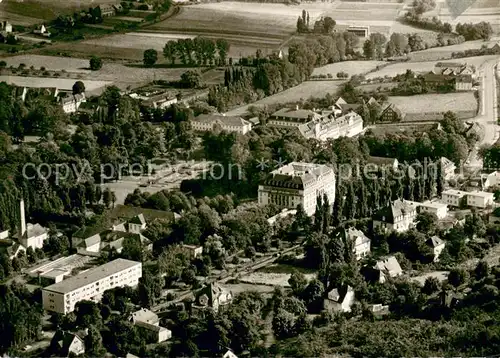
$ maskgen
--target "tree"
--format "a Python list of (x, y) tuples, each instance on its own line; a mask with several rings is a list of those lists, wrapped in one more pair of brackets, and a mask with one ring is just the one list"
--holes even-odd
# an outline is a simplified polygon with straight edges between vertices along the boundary
[(92, 325), (99, 326), (102, 324), (102, 319), (100, 311), (98, 305), (92, 301), (84, 300), (76, 303), (75, 307), (76, 321), (77, 326), (84, 328)]
[(477, 265), (474, 271), (476, 281), (477, 280), (481, 280), (487, 277), (490, 273), (490, 268), (487, 262), (485, 261), (480, 261)]
[(230, 46), (229, 42), (226, 40), (221, 38), (216, 40), (216, 45), (218, 52), (219, 58), (222, 65), (225, 65), (228, 52), (229, 52)]
[(455, 287), (458, 287), (466, 283), (469, 277), (469, 275), (467, 271), (461, 268), (455, 268), (450, 271), (450, 272), (448, 276), (448, 283)]
[(184, 88), (197, 88), (201, 87), (201, 74), (197, 71), (190, 70), (183, 73), (182, 72), (180, 83)]
[(157, 62), (158, 58), (158, 54), (156, 50), (152, 49), (147, 49), (149, 50), (145, 50), (143, 56), (143, 62), (146, 67), (152, 67)]
[(291, 275), (290, 279), (288, 281), (291, 287), (293, 292), (296, 296), (300, 296), (306, 287), (308, 283), (307, 279), (304, 274), (295, 270)]
[(102, 60), (101, 58), (96, 56), (92, 56), (89, 62), (90, 68), (92, 71), (96, 71), (101, 69), (102, 67)]
[(167, 60), (170, 60), (172, 65), (176, 64), (175, 63), (176, 56), (177, 52), (177, 42), (173, 41), (170, 41), (165, 44), (163, 51), (164, 58)]
[(72, 89), (74, 95), (84, 93), (85, 91), (85, 87), (83, 82), (81, 81), (76, 81), (73, 86)]
[(104, 204), (106, 208), (110, 208), (110, 206), (113, 201), (113, 196), (114, 192), (111, 191), (110, 188), (106, 188), (103, 192), (102, 196), (103, 204)]
[(330, 34), (333, 30), (336, 25), (336, 21), (332, 19), (333, 18), (327, 16), (323, 19), (324, 33), (326, 34)]
[(418, 231), (424, 233), (429, 234), (431, 235), (435, 233), (437, 229), (438, 221), (436, 214), (424, 211), (424, 212), (419, 213), (416, 218), (417, 226), (416, 226)]
[(102, 356), (105, 352), (103, 345), (102, 338), (101, 334), (99, 330), (95, 325), (91, 325), (88, 329), (88, 333), (84, 340), (86, 353), (90, 356), (97, 357)]
[(283, 309), (279, 309), (277, 313), (273, 316), (272, 325), (273, 331), (275, 335), (278, 339), (282, 339), (294, 336), (295, 334), (294, 328), (296, 319), (293, 314)]
[(370, 40), (366, 40), (363, 45), (363, 50), (364, 56), (365, 58), (370, 59), (374, 58), (375, 52), (374, 45), (372, 41)]
[(370, 35), (370, 40), (373, 45), (374, 54), (375, 58), (379, 59), (383, 58), (384, 52), (384, 45), (385, 45), (387, 41), (386, 37), (382, 34), (378, 33), (373, 33), (371, 34)]
[(428, 295), (432, 295), (440, 290), (440, 281), (435, 277), (428, 277), (425, 281), (424, 285), (422, 289), (422, 292)]

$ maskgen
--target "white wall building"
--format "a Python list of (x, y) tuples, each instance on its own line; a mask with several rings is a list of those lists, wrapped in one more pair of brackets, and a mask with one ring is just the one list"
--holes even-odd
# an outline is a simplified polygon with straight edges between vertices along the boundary
[(84, 272), (55, 284), (43, 288), (42, 293), (43, 306), (45, 310), (66, 314), (73, 311), (77, 302), (84, 300), (100, 301), (103, 292), (116, 287), (131, 286), (136, 286), (142, 276), (142, 263), (120, 258)]
[(86, 102), (85, 94), (83, 93), (81, 94), (77, 94), (64, 97), (61, 100), (62, 107), (64, 112), (70, 114), (68, 113), (73, 113), (77, 112), (79, 108), (82, 103)]
[(481, 191), (473, 191), (475, 192), (471, 192), (467, 193), (467, 205), (470, 206), (478, 208), (485, 208), (492, 205), (494, 201), (494, 193), (485, 192)]
[(447, 216), (448, 212), (448, 208), (447, 204), (437, 201), (426, 201), (424, 202), (419, 204), (420, 212), (428, 212), (432, 213), (436, 215), (438, 219), (443, 219)]
[(19, 243), (26, 248), (31, 247), (34, 249), (38, 248), (42, 248), (44, 243), (48, 238), (48, 232), (45, 228), (38, 224), (26, 223), (25, 214), (24, 202), (22, 199), (20, 202), (20, 222)]
[(309, 122), (305, 124), (301, 124), (298, 128), (301, 134), (308, 139), (313, 138), (322, 141), (329, 139), (335, 139), (343, 136), (348, 137), (352, 137), (360, 134), (363, 130), (363, 121), (361, 116), (354, 112), (350, 112), (340, 117), (336, 117), (331, 116)]
[(335, 174), (332, 168), (326, 165), (310, 163), (293, 162), (273, 171), (259, 186), (258, 191), (258, 201), (260, 205), (274, 204), (281, 208), (295, 209), (300, 203), (303, 207), (305, 212), (310, 216), (315, 213), (317, 197), (326, 194), (330, 205), (333, 205), (335, 198), (335, 189), (336, 183)]
[(371, 250), (371, 240), (361, 231), (354, 228), (350, 228), (346, 230), (346, 234), (348, 239), (354, 241), (354, 250), (357, 260), (361, 260), (361, 259), (369, 254)]
[(218, 125), (224, 131), (231, 132), (235, 132), (244, 135), (252, 130), (252, 123), (243, 119), (240, 117), (220, 115), (221, 114), (203, 114), (194, 118), (191, 122), (193, 129), (199, 131), (213, 131)]
[(459, 207), (462, 202), (467, 195), (468, 194), (467, 192), (453, 189), (449, 189), (442, 192), (442, 202), (447, 204), (450, 206), (455, 207)]
[(405, 232), (414, 226), (417, 213), (417, 205), (413, 202), (398, 199), (394, 201), (387, 207), (381, 210), (374, 216), (373, 223), (373, 229), (380, 227), (385, 230), (393, 230), (399, 232)]
[(433, 252), (434, 257), (433, 261), (438, 263), (440, 254), (441, 254), (445, 247), (445, 242), (438, 237), (437, 236), (433, 236), (426, 241), (426, 244), (430, 247)]

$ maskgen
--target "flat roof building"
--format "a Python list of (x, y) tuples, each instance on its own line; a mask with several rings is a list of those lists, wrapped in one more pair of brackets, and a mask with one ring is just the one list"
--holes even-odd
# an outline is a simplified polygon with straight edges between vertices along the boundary
[(77, 302), (84, 300), (100, 301), (103, 292), (116, 287), (131, 286), (136, 286), (142, 276), (142, 263), (120, 258), (84, 272), (72, 277), (44, 288), (42, 291), (42, 296), (43, 306), (45, 310), (66, 314), (73, 311)]

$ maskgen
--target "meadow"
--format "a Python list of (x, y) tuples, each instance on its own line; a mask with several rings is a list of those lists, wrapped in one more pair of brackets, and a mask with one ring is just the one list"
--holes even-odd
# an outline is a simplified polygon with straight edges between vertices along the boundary
[(441, 112), (452, 111), (456, 112), (469, 111), (474, 111), (477, 107), (477, 101), (472, 92), (461, 92), (459, 93), (454, 93), (435, 95), (436, 94), (408, 96), (399, 96), (389, 97), (389, 102), (393, 103), (405, 113), (422, 113)]
[(328, 93), (335, 95), (339, 88), (344, 82), (342, 81), (307, 81), (296, 86), (276, 94), (262, 99), (251, 104), (236, 108), (225, 113), (228, 115), (242, 115), (246, 113), (249, 106), (254, 106), (252, 105), (260, 106), (306, 100), (312, 97), (318, 97), (323, 98)]
[[(60, 78), (50, 78), (32, 77), (28, 77), (5, 75), (0, 75), (0, 82), (5, 82), (9, 84), (13, 84), (18, 86), (41, 87), (39, 88), (54, 87), (63, 90), (71, 90), (74, 83), (75, 83), (76, 79)], [(111, 82), (106, 81), (88, 80), (83, 80), (86, 90), (86, 92), (90, 94), (97, 95), (101, 93), (107, 85), (111, 85)]]
[(343, 62), (339, 62), (326, 65), (321, 67), (315, 68), (312, 75), (314, 76), (331, 74), (335, 79), (337, 73), (342, 71), (347, 73), (350, 76), (362, 74), (366, 73), (375, 69), (379, 66), (388, 63), (384, 61), (345, 61)]
[[(426, 61), (424, 62), (407, 62), (395, 63), (387, 66), (377, 71), (367, 74), (366, 77), (368, 79), (372, 79), (380, 77), (393, 77), (399, 74), (404, 74), (408, 68), (415, 72), (428, 72), (433, 70), (436, 61)], [(476, 66), (477, 69), (484, 63), (489, 60), (493, 59), (497, 56), (490, 55), (492, 56), (483, 56), (469, 57), (462, 59), (456, 59), (452, 62), (456, 62), (467, 63)]]

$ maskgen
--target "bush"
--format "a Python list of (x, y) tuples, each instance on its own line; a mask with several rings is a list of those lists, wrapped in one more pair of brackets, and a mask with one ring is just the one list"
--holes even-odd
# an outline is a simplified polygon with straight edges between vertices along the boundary
[(92, 57), (89, 62), (90, 69), (94, 71), (96, 71), (102, 68), (102, 59), (96, 56), (92, 56)]

